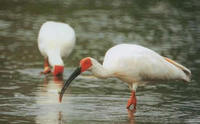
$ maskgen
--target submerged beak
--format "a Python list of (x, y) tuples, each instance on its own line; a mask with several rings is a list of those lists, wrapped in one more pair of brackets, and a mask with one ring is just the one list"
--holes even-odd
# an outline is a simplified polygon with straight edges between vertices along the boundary
[(71, 75), (67, 80), (64, 85), (62, 89), (61, 90), (59, 97), (59, 101), (61, 102), (62, 101), (62, 97), (65, 91), (69, 86), (72, 81), (81, 73), (81, 67), (78, 67)]

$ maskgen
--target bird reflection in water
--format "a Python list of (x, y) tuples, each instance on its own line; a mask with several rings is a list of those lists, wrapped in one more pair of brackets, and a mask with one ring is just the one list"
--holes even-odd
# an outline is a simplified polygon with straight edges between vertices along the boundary
[[(66, 118), (74, 114), (74, 111), (66, 111), (70, 109), (66, 107), (66, 104), (60, 104), (59, 101), (58, 92), (60, 91), (64, 84), (63, 77), (56, 77), (46, 76), (43, 83), (42, 90), (39, 91), (38, 94), (40, 98), (41, 99), (38, 99), (37, 103), (39, 106), (40, 107), (38, 111), (39, 111), (39, 113), (36, 118), (36, 122), (44, 124), (44, 123), (53, 124), (60, 124), (64, 122), (67, 122), (69, 118), (68, 118)], [(127, 113), (126, 119), (127, 117), (125, 124), (135, 124), (135, 120), (134, 115), (135, 111), (133, 110), (127, 109)], [(71, 119), (73, 120), (75, 118), (70, 118)], [(104, 114), (106, 113), (102, 113), (100, 114)], [(91, 119), (93, 118), (88, 117)], [(81, 113), (77, 114), (78, 115)], [(43, 113), (40, 113), (41, 112)], [(73, 113), (70, 113), (71, 112)]]
[(59, 124), (62, 123), (63, 119), (62, 121), (63, 114), (62, 111), (62, 107), (60, 103), (59, 102), (58, 92), (60, 91), (62, 87), (64, 82), (63, 81), (63, 77), (61, 76), (47, 76), (44, 78), (44, 82), (41, 88), (38, 92), (36, 92), (37, 97), (36, 102), (37, 106), (39, 107), (37, 113), (38, 113), (36, 118), (36, 122), (41, 123), (55, 124)]
[(47, 102), (59, 103), (59, 100), (58, 97), (59, 99), (58, 95), (60, 94), (58, 94), (63, 86), (64, 82), (63, 80), (63, 76), (58, 76), (48, 77), (46, 76), (44, 80), (44, 86), (43, 88), (44, 92), (42, 93), (47, 94), (45, 95), (49, 97), (45, 100), (47, 100)]
[(135, 124), (135, 119), (134, 112), (135, 114), (135, 109), (133, 110), (127, 109), (128, 115), (128, 117), (130, 124)]

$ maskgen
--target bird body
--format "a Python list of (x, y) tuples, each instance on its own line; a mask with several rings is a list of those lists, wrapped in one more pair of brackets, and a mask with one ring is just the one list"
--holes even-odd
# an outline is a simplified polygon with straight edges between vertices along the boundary
[(82, 72), (89, 70), (93, 73), (93, 75), (99, 78), (103, 78), (116, 77), (129, 84), (129, 88), (131, 89), (131, 97), (128, 101), (127, 108), (129, 108), (133, 104), (135, 109), (136, 105), (136, 98), (135, 94), (138, 84), (145, 81), (160, 80), (183, 80), (189, 82), (191, 73), (190, 70), (176, 62), (168, 58), (162, 56), (152, 50), (149, 49), (142, 46), (131, 44), (120, 44), (111, 48), (106, 52), (102, 66), (97, 60), (93, 59), (95, 58), (87, 57), (85, 58), (80, 61), (80, 67), (78, 67), (75, 71), (69, 78), (65, 84), (61, 91), (60, 99), (62, 99), (62, 95), (73, 79), (77, 76)]
[(38, 47), (41, 53), (48, 61), (46, 63), (51, 65), (52, 67), (59, 66), (64, 67), (64, 63), (63, 62), (62, 57), (67, 56), (71, 53), (74, 47), (75, 43), (75, 33), (72, 27), (71, 27), (67, 24), (58, 22), (48, 21), (49, 22), (45, 22), (41, 27), (38, 37)]
[[(106, 52), (105, 57), (103, 63), (103, 67), (107, 70), (108, 70), (116, 76), (123, 80), (125, 80), (130, 83), (135, 82), (147, 81), (156, 80), (181, 80), (189, 81), (189, 78), (187, 74), (180, 68), (173, 64), (169, 62), (163, 57), (157, 53), (147, 48), (138, 45), (128, 44), (121, 44), (115, 46), (111, 48)], [(187, 73), (190, 73), (189, 69), (184, 68), (189, 72)]]

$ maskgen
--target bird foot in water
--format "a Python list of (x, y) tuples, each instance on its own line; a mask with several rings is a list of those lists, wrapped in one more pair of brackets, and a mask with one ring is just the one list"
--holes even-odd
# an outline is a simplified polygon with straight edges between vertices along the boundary
[[(127, 107), (126, 107), (127, 109), (131, 109), (132, 108), (132, 110), (136, 110), (136, 104), (137, 104), (137, 100), (136, 100), (135, 91), (132, 91), (130, 99), (128, 100), (128, 102), (127, 102)], [(131, 107), (131, 106), (133, 106)], [(133, 108), (132, 107), (133, 107)]]
[(125, 108), (132, 110), (136, 110), (136, 103), (132, 101), (134, 100), (130, 99), (129, 98), (127, 105), (127, 107)]
[(50, 67), (45, 67), (43, 72), (40, 73), (43, 74), (47, 74), (51, 72), (51, 71)]

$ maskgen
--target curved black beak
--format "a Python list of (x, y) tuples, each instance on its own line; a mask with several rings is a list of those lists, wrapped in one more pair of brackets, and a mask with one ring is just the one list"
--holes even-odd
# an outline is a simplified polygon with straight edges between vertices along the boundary
[(81, 73), (81, 67), (78, 67), (70, 76), (65, 83), (62, 89), (61, 90), (59, 97), (59, 101), (61, 102), (62, 101), (62, 97), (65, 91), (69, 86), (72, 81)]

